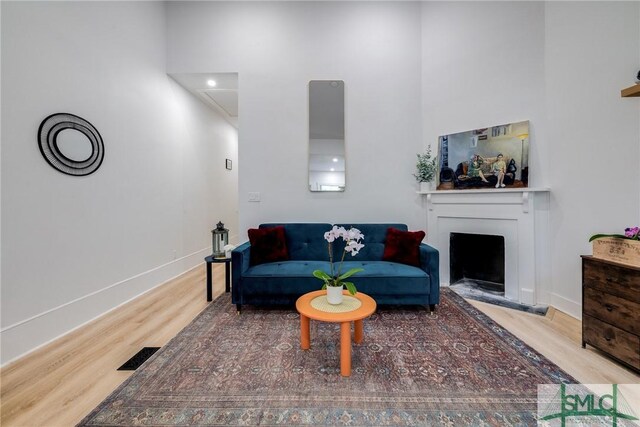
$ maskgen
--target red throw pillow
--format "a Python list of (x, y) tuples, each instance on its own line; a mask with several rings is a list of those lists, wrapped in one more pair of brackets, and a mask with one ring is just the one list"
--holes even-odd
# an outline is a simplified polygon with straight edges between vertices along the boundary
[(250, 254), (251, 265), (256, 265), (264, 263), (289, 260), (289, 256), (286, 241), (285, 228), (282, 226), (258, 229), (249, 229), (248, 232), (251, 248)]
[(390, 227), (387, 232), (383, 257), (383, 260), (411, 265), (413, 266), (420, 267), (420, 255), (419, 248), (420, 244), (426, 235), (425, 231), (419, 231), (413, 232), (407, 231), (403, 231)]

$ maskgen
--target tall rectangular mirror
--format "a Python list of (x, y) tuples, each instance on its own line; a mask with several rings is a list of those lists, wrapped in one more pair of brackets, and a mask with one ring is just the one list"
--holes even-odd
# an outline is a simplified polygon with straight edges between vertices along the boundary
[(337, 80), (315, 80), (309, 82), (309, 189), (314, 192), (329, 192), (344, 191), (346, 182), (344, 98), (344, 82)]

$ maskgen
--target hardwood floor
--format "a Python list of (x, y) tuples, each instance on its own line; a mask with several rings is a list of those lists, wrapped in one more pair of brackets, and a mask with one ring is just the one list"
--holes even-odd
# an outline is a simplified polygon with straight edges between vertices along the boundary
[(486, 303), (467, 300), (519, 338), (556, 364), (583, 384), (620, 384), (619, 389), (632, 408), (640, 408), (640, 376), (616, 363), (599, 351), (589, 346), (583, 350), (581, 346), (581, 322), (574, 318), (560, 311), (550, 308), (546, 316), (541, 316), (504, 308)]
[[(0, 426), (70, 426), (76, 424), (133, 372), (115, 370), (144, 346), (163, 346), (207, 306), (205, 287), (206, 273), (203, 265), (163, 285), (41, 349), (3, 368), (1, 372), (0, 393), (1, 407)], [(224, 292), (224, 264), (213, 266), (214, 297)]]
[[(90, 324), (7, 366), (0, 372), (1, 426), (70, 426), (78, 422), (132, 373), (115, 370), (143, 346), (163, 346), (196, 316), (207, 305), (205, 297), (205, 270), (203, 265), (94, 321)], [(640, 384), (640, 376), (612, 362), (592, 348), (581, 349), (580, 322), (561, 312), (551, 309), (546, 317), (542, 317), (478, 302), (470, 302), (583, 383)], [(224, 265), (214, 265), (214, 297), (224, 292)], [(640, 396), (627, 392), (622, 386), (621, 390), (629, 402), (640, 402)]]

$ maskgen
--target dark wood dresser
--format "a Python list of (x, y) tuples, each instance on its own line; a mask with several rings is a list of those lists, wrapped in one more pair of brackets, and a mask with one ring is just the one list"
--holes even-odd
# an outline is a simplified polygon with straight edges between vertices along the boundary
[(588, 344), (602, 351), (636, 371), (640, 373), (640, 268), (621, 264), (588, 256), (582, 256), (583, 297), (582, 310), (582, 344), (583, 348)]

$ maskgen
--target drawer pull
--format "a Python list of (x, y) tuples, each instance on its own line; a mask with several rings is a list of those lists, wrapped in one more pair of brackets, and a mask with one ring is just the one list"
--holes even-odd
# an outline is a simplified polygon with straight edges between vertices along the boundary
[(611, 304), (606, 304), (605, 307), (607, 311), (611, 312), (613, 310), (613, 306), (609, 305)]
[(607, 342), (609, 342), (613, 339), (610, 337), (609, 337), (606, 336), (604, 337)]

